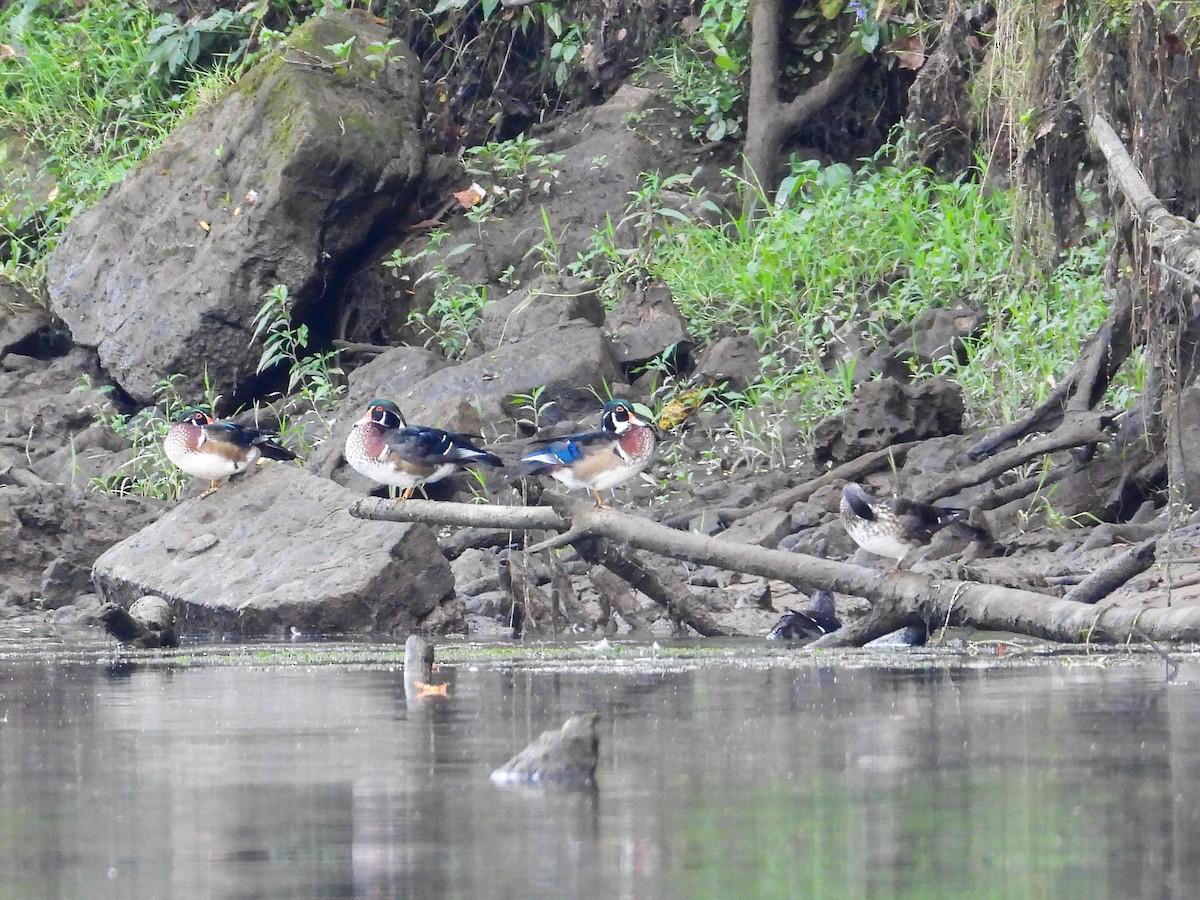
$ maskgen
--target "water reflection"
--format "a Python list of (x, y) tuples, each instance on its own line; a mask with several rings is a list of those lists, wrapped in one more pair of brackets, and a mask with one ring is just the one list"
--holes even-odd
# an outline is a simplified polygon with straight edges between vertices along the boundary
[[(1198, 709), (1186, 666), (1178, 685), (1165, 686), (1160, 666), (1060, 667), (991, 671), (943, 666), (915, 672), (834, 667), (803, 669), (708, 666), (674, 673), (543, 672), (517, 666), (442, 668), (451, 697), (408, 707), (400, 670), (328, 667), (147, 669), (8, 661), (0, 664), (0, 895), (15, 897), (775, 897), (1194, 896), (1197, 882)], [(539, 733), (585, 709), (600, 711), (601, 755), (597, 792), (501, 790), (487, 775)]]

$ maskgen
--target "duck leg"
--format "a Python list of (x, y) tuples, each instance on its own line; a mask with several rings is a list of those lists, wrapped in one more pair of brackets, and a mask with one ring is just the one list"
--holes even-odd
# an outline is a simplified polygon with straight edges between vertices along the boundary
[(199, 499), (202, 499), (217, 491), (220, 486), (220, 482), (217, 480), (210, 480), (210, 487), (199, 496)]

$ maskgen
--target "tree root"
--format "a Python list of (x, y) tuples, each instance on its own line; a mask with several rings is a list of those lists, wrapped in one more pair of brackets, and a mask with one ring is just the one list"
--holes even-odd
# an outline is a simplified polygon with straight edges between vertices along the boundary
[(1007, 449), (969, 468), (953, 474), (940, 482), (919, 498), (921, 502), (930, 503), (996, 477), (1011, 469), (1050, 453), (1101, 442), (1108, 439), (1107, 427), (1111, 424), (1111, 415), (1082, 411), (1073, 411), (1066, 414), (1059, 427), (1042, 437)]

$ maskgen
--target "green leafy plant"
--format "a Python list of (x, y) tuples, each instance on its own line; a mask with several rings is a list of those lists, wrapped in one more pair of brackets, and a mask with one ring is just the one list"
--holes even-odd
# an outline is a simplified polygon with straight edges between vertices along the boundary
[[(679, 116), (687, 118), (686, 133), (694, 139), (716, 142), (741, 136), (743, 132), (744, 110), (743, 90), (737, 78), (713, 76), (711, 51), (698, 48), (689, 42), (674, 42), (648, 60), (646, 70), (659, 73), (669, 82), (669, 97)], [(723, 68), (744, 69), (744, 61), (740, 56), (723, 55), (715, 58), (725, 62)]]
[(572, 67), (576, 65), (582, 54), (585, 36), (582, 28), (577, 24), (572, 24), (562, 34), (560, 21), (560, 31), (555, 33), (556, 40), (552, 45), (550, 51), (550, 60), (554, 65), (554, 82), (560, 88), (564, 87), (570, 76)]
[(559, 174), (558, 166), (563, 159), (562, 154), (541, 151), (545, 143), (536, 138), (528, 138), (523, 134), (509, 140), (488, 143), (463, 150), (463, 164), (467, 172), (483, 182), (483, 198), (468, 210), (468, 217), (476, 222), (495, 212), (497, 208), (506, 205), (516, 206), (531, 196), (549, 193)]
[(392, 59), (401, 55), (403, 51), (396, 48), (402, 48), (403, 42), (397, 38), (392, 38), (384, 42), (374, 42), (368, 46), (364, 55), (364, 60), (372, 64), (371, 78), (375, 78), (379, 72), (383, 71)]
[(328, 50), (337, 59), (342, 63), (349, 62), (354, 43), (356, 39), (356, 35), (352, 35), (343, 41), (332, 44), (324, 45), (324, 49)]
[(695, 140), (720, 141), (740, 136), (743, 130), (744, 101), (741, 77), (746, 70), (749, 57), (747, 17), (750, 5), (749, 0), (704, 0), (696, 18), (696, 28), (689, 38), (669, 42), (648, 59), (645, 71), (663, 76), (669, 84), (668, 94), (680, 117), (689, 117), (686, 132)]
[[(694, 335), (703, 338), (732, 333), (750, 335), (764, 351), (763, 380), (751, 389), (762, 398), (804, 398), (792, 414), (803, 436), (846, 401), (855, 373), (825, 369), (821, 351), (844, 328), (860, 324), (871, 341), (933, 306), (961, 306), (986, 312), (988, 327), (966, 343), (965, 359), (948, 356), (918, 375), (948, 374), (963, 386), (971, 420), (1001, 421), (1015, 412), (1011, 404), (1037, 403), (1074, 360), (1080, 341), (1097, 327), (1105, 314), (1101, 279), (1105, 249), (1101, 239), (1076, 248), (1049, 265), (1034, 256), (1030, 245), (1015, 249), (1012, 233), (1014, 196), (971, 181), (942, 182), (917, 165), (887, 166), (884, 155), (857, 168), (797, 161), (781, 188), (779, 202), (758, 222), (734, 220), (720, 227), (667, 220), (645, 262), (650, 275), (668, 284)], [(894, 146), (884, 153), (903, 156)]]
[(21, 136), (20, 156), (34, 164), (7, 167), (0, 185), (0, 275), (27, 284), (36, 284), (60, 234), (72, 217), (124, 176), (128, 169), (156, 148), (164, 138), (218, 84), (228, 84), (234, 60), (244, 62), (251, 31), (273, 7), (265, 0), (235, 12), (220, 9), (208, 18), (185, 23), (154, 15), (144, 4), (100, 3), (65, 4), (29, 0), (0, 6), (0, 34), (14, 52), (0, 67), (0, 131)]
[(225, 65), (234, 64), (245, 58), (250, 42), (253, 29), (258, 19), (254, 5), (250, 4), (237, 10), (219, 8), (207, 17), (182, 21), (170, 13), (163, 13), (158, 16), (158, 25), (145, 37), (149, 49), (145, 56), (151, 77), (168, 83), (179, 77), (187, 70), (198, 66), (204, 57), (222, 53)]
[(299, 396), (329, 431), (333, 426), (324, 418), (346, 389), (338, 377), (344, 374), (336, 364), (337, 351), (308, 354), (309, 330), (306, 324), (293, 325), (290, 295), (287, 286), (280, 284), (264, 293), (264, 301), (252, 321), (252, 341), (262, 341), (263, 350), (255, 372), (261, 373), (281, 365), (287, 365), (288, 375), (286, 394)]
[(536, 434), (541, 428), (541, 419), (546, 410), (555, 404), (556, 400), (542, 400), (546, 388), (543, 384), (526, 393), (519, 393), (511, 395), (509, 400), (523, 416), (516, 419), (516, 424), (532, 434)]
[[(462, 358), (470, 348), (472, 333), (488, 300), (486, 285), (469, 285), (450, 271), (448, 264), (453, 258), (471, 249), (475, 244), (459, 244), (442, 255), (440, 251), (448, 235), (444, 232), (434, 232), (423, 248), (408, 256), (399, 248), (382, 264), (403, 280), (410, 281), (414, 288), (428, 281), (432, 288), (432, 299), (427, 310), (415, 310), (409, 313), (408, 322), (428, 332), (427, 344), (436, 343), (445, 355), (451, 358)], [(424, 273), (412, 280), (409, 270), (415, 263), (432, 260)]]

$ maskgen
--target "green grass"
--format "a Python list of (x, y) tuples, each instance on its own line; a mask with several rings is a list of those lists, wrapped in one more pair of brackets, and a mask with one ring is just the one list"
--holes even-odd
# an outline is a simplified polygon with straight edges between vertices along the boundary
[(822, 356), (841, 328), (860, 328), (870, 343), (929, 308), (966, 306), (985, 313), (988, 325), (970, 344), (965, 365), (948, 357), (917, 376), (947, 373), (962, 386), (971, 422), (1004, 421), (1041, 400), (1073, 364), (1081, 341), (1091, 334), (1107, 314), (1102, 283), (1103, 241), (1075, 250), (1050, 267), (1013, 243), (1013, 195), (969, 181), (939, 182), (920, 167), (898, 168), (869, 162), (856, 172), (841, 164), (825, 167), (808, 162), (797, 165), (779, 192), (783, 199), (752, 224), (740, 220), (722, 227), (674, 223), (660, 235), (648, 264), (650, 276), (668, 283), (695, 336), (707, 340), (732, 333), (752, 336), (764, 354), (761, 380), (733, 399), (736, 407), (788, 408), (803, 437), (825, 416), (840, 409), (852, 392), (852, 370), (823, 364)]
[(210, 58), (204, 71), (195, 67), (205, 60), (191, 56), (186, 67), (169, 67), (160, 59), (163, 43), (154, 44), (150, 36), (161, 23), (144, 3), (84, 3), (65, 15), (63, 4), (33, 0), (8, 4), (0, 13), (0, 35), (18, 54), (0, 66), (0, 129), (31, 141), (40, 156), (39, 171), (7, 170), (0, 186), (0, 274), (29, 285), (35, 283), (63, 228), (73, 215), (92, 202), (158, 145), (213, 87), (229, 80), (219, 66), (221, 58)]

